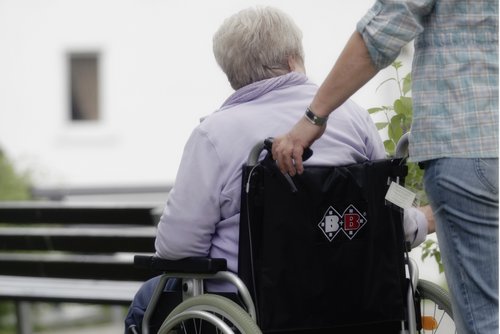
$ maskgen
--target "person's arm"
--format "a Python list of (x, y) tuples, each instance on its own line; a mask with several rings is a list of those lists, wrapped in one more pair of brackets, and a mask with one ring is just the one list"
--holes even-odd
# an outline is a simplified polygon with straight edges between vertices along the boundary
[[(379, 71), (372, 62), (367, 48), (361, 35), (356, 31), (352, 35), (336, 63), (319, 89), (310, 106), (311, 111), (318, 117), (326, 117), (333, 111), (342, 104), (353, 94), (374, 76)], [(275, 138), (273, 146), (273, 157), (277, 162), (280, 169), (283, 173), (288, 173), (293, 176), (296, 172), (303, 173), (302, 156), (303, 150), (308, 147), (318, 138), (322, 135), (325, 129), (325, 125), (322, 126), (314, 125), (303, 116), (288, 134)]]
[(425, 241), (427, 235), (435, 232), (435, 223), (433, 213), (430, 205), (426, 205), (421, 207), (412, 207), (404, 210), (404, 227), (405, 237), (406, 241), (410, 242), (413, 249)]
[(177, 259), (192, 256), (207, 256), (212, 245), (211, 241), (216, 228), (216, 224), (220, 221), (221, 214), (220, 210), (221, 174), (223, 167), (212, 144), (203, 131), (195, 129), (186, 143), (174, 186), (169, 195), (167, 203), (159, 222), (155, 244), (156, 253), (159, 257), (169, 259)]
[(379, 72), (373, 63), (367, 48), (363, 39), (359, 32), (355, 31), (351, 36), (337, 61), (320, 87), (313, 100), (310, 107), (315, 114), (320, 117), (325, 117), (345, 102), (351, 96)]

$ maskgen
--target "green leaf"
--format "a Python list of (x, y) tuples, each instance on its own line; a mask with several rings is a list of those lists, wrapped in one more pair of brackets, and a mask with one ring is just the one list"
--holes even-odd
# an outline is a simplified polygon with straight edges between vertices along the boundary
[(409, 92), (411, 91), (411, 82), (412, 84), (411, 72), (410, 72), (402, 79), (403, 83), (403, 94), (405, 95)]
[(435, 262), (436, 261), (440, 273), (444, 272), (444, 267), (442, 262), (441, 255), (439, 248), (439, 244), (433, 240), (428, 239), (430, 240), (427, 240), (421, 244), (422, 252), (421, 257), (422, 261), (423, 261), (428, 258), (434, 257)]
[(378, 130), (380, 130), (388, 126), (389, 123), (387, 122), (379, 122), (375, 123), (375, 124)]
[(386, 140), (385, 142), (384, 140), (384, 145), (387, 153), (389, 154), (387, 155), (393, 155), (395, 150), (395, 143), (391, 140)]
[(413, 110), (412, 105), (411, 98), (402, 97), (394, 102), (394, 109), (398, 117), (399, 125), (402, 129), (403, 133), (409, 132), (411, 126)]
[(406, 97), (400, 97), (400, 99), (395, 100), (394, 103), (394, 111), (398, 114), (399, 114), (407, 116), (411, 116), (412, 112), (412, 107), (411, 98), (409, 102)]
[(398, 99), (401, 101), (405, 111), (404, 113), (406, 117), (411, 117), (413, 112), (413, 107), (412, 98), (403, 96)]
[(412, 109), (412, 98), (410, 97), (401, 96), (399, 100), (401, 100), (401, 101), (405, 107), (405, 108), (410, 109)]
[(404, 107), (402, 101), (400, 99), (396, 99), (398, 100), (395, 100), (393, 105), (394, 107), (394, 111), (398, 114), (404, 114)]
[(402, 67), (402, 62), (398, 60), (396, 60), (390, 65), (397, 70), (401, 67)]
[(403, 120), (402, 129), (403, 127), (403, 132), (405, 133), (409, 131), (410, 131), (412, 121), (412, 117), (411, 115), (409, 116), (405, 116), (405, 118)]
[(379, 107), (375, 107), (373, 108), (369, 108), (368, 110), (369, 114), (371, 114), (384, 110), (383, 108)]
[(397, 143), (401, 137), (403, 133), (403, 131), (401, 127), (401, 120), (402, 116), (400, 115), (395, 115), (391, 120), (388, 130), (388, 135), (390, 139)]

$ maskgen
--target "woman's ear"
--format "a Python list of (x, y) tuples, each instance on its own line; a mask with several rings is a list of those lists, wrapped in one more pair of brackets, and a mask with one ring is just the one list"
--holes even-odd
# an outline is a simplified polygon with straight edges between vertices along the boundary
[(298, 59), (294, 56), (288, 56), (288, 63), (290, 70), (295, 72), (304, 73), (305, 75), (305, 68), (302, 61), (296, 60)]

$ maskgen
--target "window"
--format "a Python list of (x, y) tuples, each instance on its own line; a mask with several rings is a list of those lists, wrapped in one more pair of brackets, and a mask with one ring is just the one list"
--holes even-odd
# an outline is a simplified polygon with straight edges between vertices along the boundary
[(70, 119), (73, 121), (99, 121), (99, 58), (97, 53), (80, 53), (78, 54), (70, 54), (69, 57), (70, 105)]

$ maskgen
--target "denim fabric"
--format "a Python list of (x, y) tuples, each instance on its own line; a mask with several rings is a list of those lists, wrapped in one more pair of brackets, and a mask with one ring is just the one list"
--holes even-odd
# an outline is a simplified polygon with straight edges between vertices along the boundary
[[(125, 319), (125, 334), (130, 334), (134, 333), (130, 328), (134, 328), (137, 333), (141, 333), (142, 322), (145, 312), (161, 276), (157, 276), (149, 280), (144, 283), (137, 292), (128, 311), (127, 315)], [(164, 292), (176, 290), (179, 280), (175, 279), (169, 279), (166, 284)]]
[(498, 333), (498, 218), (498, 159), (486, 159), (442, 158), (427, 162), (424, 179), (426, 191), (435, 214), (437, 234), (447, 280), (451, 292), (454, 317), (458, 333)]

